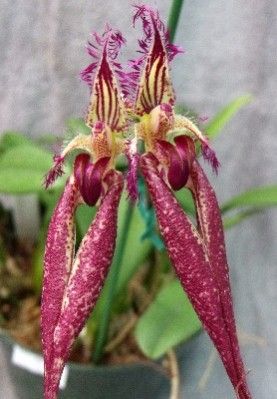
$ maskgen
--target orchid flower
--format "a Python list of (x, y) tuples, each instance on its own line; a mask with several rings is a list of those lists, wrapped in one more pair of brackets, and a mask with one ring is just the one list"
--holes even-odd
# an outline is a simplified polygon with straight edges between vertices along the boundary
[[(215, 193), (196, 157), (195, 144), (200, 142), (203, 157), (209, 160), (216, 172), (219, 165), (217, 159), (206, 138), (192, 120), (174, 113), (175, 95), (170, 76), (169, 62), (182, 50), (170, 43), (168, 33), (157, 11), (147, 6), (136, 6), (133, 22), (142, 21), (144, 38), (139, 41), (140, 55), (138, 59), (130, 61), (131, 70), (125, 72), (117, 60), (118, 52), (125, 41), (120, 32), (107, 27), (103, 35), (94, 34), (87, 48), (94, 61), (80, 75), (91, 87), (91, 98), (85, 123), (91, 128), (91, 135), (78, 135), (67, 145), (59, 156), (54, 156), (55, 164), (46, 177), (46, 187), (63, 173), (62, 167), (67, 154), (74, 150), (80, 150), (75, 159), (73, 170), (51, 220), (46, 244), (42, 301), (42, 335), (45, 366), (45, 399), (56, 399), (60, 377), (74, 341), (83, 327), (98, 298), (113, 257), (116, 237), (117, 210), (125, 179), (131, 201), (137, 200), (137, 176), (139, 172), (144, 177), (157, 218), (158, 225), (174, 269), (196, 312), (218, 351), (238, 398), (251, 399), (247, 385), (245, 372), (240, 352), (235, 324), (221, 216)], [(82, 204), (92, 206), (100, 204), (95, 218), (82, 241), (76, 255), (74, 248), (74, 214), (77, 207)], [(174, 192), (185, 187), (190, 190), (196, 203), (197, 225), (193, 224), (175, 199)], [(128, 172), (124, 175), (116, 170), (116, 157), (123, 153), (129, 161)], [(140, 139), (144, 142), (145, 153), (141, 154), (137, 152), (137, 143)]]

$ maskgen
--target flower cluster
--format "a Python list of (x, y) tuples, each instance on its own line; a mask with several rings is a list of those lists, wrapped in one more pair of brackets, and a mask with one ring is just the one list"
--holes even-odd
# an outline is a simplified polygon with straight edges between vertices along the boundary
[[(131, 202), (138, 198), (137, 183), (138, 173), (144, 178), (157, 218), (158, 225), (173, 266), (195, 310), (218, 351), (224, 366), (239, 399), (250, 399), (245, 372), (239, 349), (232, 303), (221, 216), (215, 193), (196, 157), (195, 143), (200, 144), (204, 158), (208, 159), (216, 171), (219, 163), (206, 138), (191, 120), (174, 112), (175, 95), (170, 76), (169, 63), (182, 50), (170, 43), (168, 33), (157, 11), (147, 6), (135, 6), (134, 25), (139, 19), (142, 23), (144, 37), (139, 42), (139, 58), (129, 61), (129, 70), (125, 70), (117, 60), (120, 49), (125, 42), (121, 33), (107, 26), (102, 36), (94, 33), (86, 49), (94, 61), (80, 74), (91, 90), (90, 102), (85, 122), (91, 130), (91, 135), (78, 135), (54, 159), (55, 163), (44, 181), (48, 187), (63, 171), (63, 161), (72, 150), (80, 150), (74, 161), (73, 172), (57, 205), (50, 223), (46, 245), (42, 302), (42, 335), (45, 364), (45, 399), (55, 399), (60, 377), (74, 341), (83, 327), (98, 298), (112, 260), (115, 247), (118, 205), (125, 181)], [(74, 212), (79, 204), (99, 205), (98, 212), (75, 254)], [(197, 227), (193, 224), (175, 199), (173, 192), (185, 187), (192, 192), (197, 214)], [(128, 161), (128, 172), (124, 174), (116, 170), (116, 158), (123, 153)], [(144, 154), (137, 150), (139, 140), (144, 142)]]

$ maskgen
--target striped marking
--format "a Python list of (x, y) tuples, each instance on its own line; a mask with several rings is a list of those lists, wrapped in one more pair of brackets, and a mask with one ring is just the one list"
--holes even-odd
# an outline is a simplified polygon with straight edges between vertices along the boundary
[(93, 88), (89, 107), (86, 120), (87, 126), (93, 127), (95, 122), (100, 121), (105, 123), (110, 126), (112, 130), (119, 130), (123, 128), (125, 124), (124, 107), (120, 97), (118, 88), (114, 73), (107, 57), (106, 49), (104, 49), (102, 59), (98, 71), (97, 71)]
[(136, 101), (136, 112), (139, 114), (148, 113), (159, 104), (164, 103), (173, 103), (175, 98), (173, 89), (169, 74), (169, 67), (168, 58), (159, 32), (156, 29), (154, 36), (153, 45), (147, 56), (144, 70), (142, 74), (141, 83), (140, 83)]

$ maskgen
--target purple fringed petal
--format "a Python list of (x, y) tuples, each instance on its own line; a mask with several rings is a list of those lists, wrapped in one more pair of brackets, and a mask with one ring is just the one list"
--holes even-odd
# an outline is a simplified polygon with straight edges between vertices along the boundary
[(236, 371), (236, 378), (232, 381), (238, 392), (239, 398), (248, 399), (251, 397), (247, 386), (245, 375), (246, 376), (239, 348), (234, 315), (228, 267), (226, 253), (223, 228), (220, 211), (215, 193), (199, 163), (195, 160), (191, 166), (191, 190), (195, 200), (199, 225), (200, 230), (207, 249), (213, 274), (217, 283), (224, 315), (224, 319), (232, 347), (232, 353), (234, 360)]
[(113, 130), (118, 131), (122, 130), (126, 124), (124, 105), (120, 95), (120, 89), (116, 78), (116, 74), (123, 91), (126, 89), (126, 80), (120, 64), (116, 61), (119, 51), (125, 40), (120, 32), (107, 26), (105, 31), (101, 37), (95, 33), (92, 36), (92, 40), (88, 45), (87, 49), (90, 56), (97, 59), (80, 73), (81, 78), (91, 87), (91, 97), (86, 120), (87, 125), (91, 127), (98, 121), (105, 123)]
[[(170, 258), (182, 285), (194, 307), (205, 328), (209, 334), (217, 349), (228, 374), (235, 387), (238, 382), (236, 365), (234, 363), (233, 350), (225, 323), (223, 310), (218, 289), (205, 247), (201, 237), (184, 212), (159, 174), (155, 159), (150, 153), (141, 157), (141, 169), (146, 181), (151, 198), (156, 211), (157, 218), (160, 230), (166, 246)], [(251, 398), (249, 396), (240, 396), (241, 399)]]
[(210, 163), (215, 173), (218, 174), (218, 170), (220, 166), (220, 163), (217, 158), (214, 150), (210, 147), (208, 143), (206, 143), (208, 142), (200, 144), (202, 145), (202, 154), (204, 159)]
[(162, 103), (168, 103), (173, 105), (175, 101), (175, 96), (171, 80), (169, 74), (169, 63), (174, 57), (178, 53), (183, 51), (176, 46), (172, 45), (169, 41), (169, 36), (166, 28), (157, 11), (146, 5), (135, 6), (135, 13), (133, 20), (134, 24), (139, 18), (142, 22), (144, 37), (139, 42), (141, 56), (136, 60), (131, 60), (129, 65), (134, 70), (128, 74), (129, 78), (130, 92), (133, 93), (132, 100), (134, 103), (134, 112), (140, 115), (148, 113), (158, 105)]
[(64, 295), (62, 308), (59, 319), (56, 324), (54, 335), (54, 346), (53, 350), (51, 374), (47, 380), (45, 387), (45, 399), (55, 399), (57, 393), (59, 381), (66, 361), (67, 361), (74, 339), (78, 336), (86, 321), (98, 298), (114, 253), (117, 225), (117, 214), (118, 206), (123, 186), (123, 178), (121, 174), (112, 171), (107, 175), (108, 183), (108, 189), (95, 218), (87, 233), (83, 239), (73, 264), (69, 280)]
[(54, 155), (53, 160), (54, 160), (54, 164), (53, 166), (46, 175), (44, 179), (44, 185), (46, 189), (54, 183), (56, 179), (64, 174), (63, 166), (64, 164), (64, 157), (58, 155)]
[(60, 200), (55, 210), (50, 223), (47, 237), (44, 261), (44, 267), (43, 286), (41, 308), (41, 318), (42, 340), (45, 365), (45, 381), (49, 381), (52, 363), (53, 337), (55, 327), (59, 317), (62, 305), (64, 291), (68, 280), (72, 265), (75, 241), (74, 214), (80, 196), (73, 177), (71, 177), (67, 184)]
[(158, 30), (164, 41), (165, 48), (167, 52), (168, 58), (170, 62), (176, 55), (184, 52), (184, 50), (179, 46), (170, 43), (169, 33), (165, 25), (161, 19), (158, 11), (154, 9), (147, 5), (134, 5), (135, 11), (133, 18), (133, 25), (136, 25), (137, 20), (141, 19), (144, 33), (144, 38), (141, 40), (139, 40), (139, 44), (143, 52), (147, 52), (153, 38), (153, 29), (158, 29)]

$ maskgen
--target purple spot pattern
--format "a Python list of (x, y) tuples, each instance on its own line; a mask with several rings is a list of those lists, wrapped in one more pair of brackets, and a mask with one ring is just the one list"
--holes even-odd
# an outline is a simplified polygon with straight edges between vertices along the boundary
[[(46, 341), (44, 346), (45, 352), (45, 399), (52, 399), (56, 398), (59, 382), (65, 363), (68, 359), (74, 339), (78, 336), (95, 304), (99, 295), (113, 257), (116, 239), (117, 219), (117, 214), (118, 206), (123, 186), (123, 178), (121, 174), (115, 172), (111, 172), (109, 177), (113, 177), (107, 192), (103, 199), (96, 216), (87, 233), (81, 243), (72, 266), (70, 274), (68, 278), (67, 284), (63, 284), (63, 293), (62, 306), (59, 307), (59, 314), (57, 319), (51, 321), (51, 331), (45, 326), (50, 323), (47, 317), (51, 308), (51, 302), (53, 308), (57, 305), (55, 285), (57, 281), (64, 281), (64, 276), (59, 275), (59, 279), (54, 275), (52, 278), (52, 298), (48, 293), (45, 308), (47, 311), (42, 314), (42, 323), (44, 327), (44, 335), (51, 333), (53, 340), (52, 344), (48, 347), (49, 340)], [(56, 222), (54, 214), (54, 218), (53, 225)], [(59, 267), (63, 265), (60, 260)]]
[[(225, 310), (222, 304), (221, 294), (216, 281), (213, 268), (211, 264), (216, 256), (218, 248), (215, 249), (211, 247), (214, 253), (213, 257), (209, 258), (202, 238), (173, 196), (171, 191), (161, 177), (157, 168), (157, 163), (152, 154), (147, 154), (141, 157), (141, 170), (144, 176), (156, 213), (157, 219), (161, 234), (164, 240), (168, 253), (177, 275), (193, 306), (219, 353), (227, 373), (230, 379), (238, 393), (240, 399), (250, 399), (251, 397), (247, 389), (243, 368), (237, 369), (239, 352), (238, 343), (235, 347), (230, 341), (230, 335), (225, 320)], [(232, 308), (232, 303), (229, 301), (229, 313)], [(231, 310), (231, 319), (233, 316), (233, 311)], [(226, 275), (226, 269), (223, 274)], [(225, 286), (228, 277), (226, 277)]]

